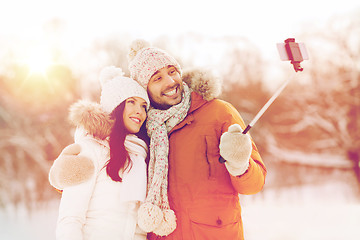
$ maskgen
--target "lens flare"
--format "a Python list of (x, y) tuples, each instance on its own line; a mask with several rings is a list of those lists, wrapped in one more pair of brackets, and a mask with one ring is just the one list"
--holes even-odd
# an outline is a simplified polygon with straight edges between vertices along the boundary
[(36, 47), (31, 50), (28, 56), (25, 61), (26, 65), (29, 67), (29, 74), (40, 74), (45, 75), (46, 71), (51, 64), (51, 55), (47, 49), (42, 47)]

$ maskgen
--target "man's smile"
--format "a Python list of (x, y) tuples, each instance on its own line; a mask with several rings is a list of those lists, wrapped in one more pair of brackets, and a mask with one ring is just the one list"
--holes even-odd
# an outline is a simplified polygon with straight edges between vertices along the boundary
[(177, 95), (179, 87), (178, 89), (178, 86), (173, 89), (163, 93), (163, 95), (167, 96), (168, 97), (175, 97), (175, 95)]

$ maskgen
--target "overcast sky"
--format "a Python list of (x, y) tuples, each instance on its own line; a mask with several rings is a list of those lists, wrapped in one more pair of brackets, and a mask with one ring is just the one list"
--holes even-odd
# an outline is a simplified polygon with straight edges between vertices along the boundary
[(0, 6), (0, 34), (12, 34), (29, 37), (38, 34), (42, 29), (43, 23), (53, 18), (59, 18), (64, 20), (68, 32), (87, 39), (115, 32), (129, 32), (140, 37), (155, 37), (162, 34), (177, 34), (191, 31), (215, 36), (228, 35), (242, 35), (255, 40), (260, 38), (269, 39), (281, 39), (296, 33), (304, 23), (319, 24), (334, 15), (347, 13), (360, 7), (360, 1), (354, 0), (331, 1), (325, 0), (305, 0), (299, 1), (277, 0), (272, 1), (262, 0), (243, 1), (239, 0), (223, 0), (219, 1), (203, 0), (183, 0), (179, 1), (163, 0), (102, 0), (98, 1), (64, 0), (60, 1), (46, 0), (12, 0), (3, 2)]

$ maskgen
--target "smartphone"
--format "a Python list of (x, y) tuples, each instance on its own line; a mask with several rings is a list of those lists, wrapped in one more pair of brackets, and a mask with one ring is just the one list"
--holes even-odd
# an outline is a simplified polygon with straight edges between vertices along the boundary
[(293, 44), (291, 50), (292, 54), (289, 54), (286, 45), (288, 44), (286, 43), (277, 43), (277, 47), (280, 57), (281, 60), (284, 61), (289, 61), (289, 60), (293, 61), (297, 61), (301, 62), (303, 60), (308, 60), (309, 58), (306, 48), (304, 43), (300, 43), (292, 42), (289, 44)]

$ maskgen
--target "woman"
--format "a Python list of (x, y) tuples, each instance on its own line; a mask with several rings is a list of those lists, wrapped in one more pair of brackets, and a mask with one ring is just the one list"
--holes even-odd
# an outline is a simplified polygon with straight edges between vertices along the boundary
[[(146, 194), (146, 167), (147, 145), (148, 141), (144, 124), (149, 103), (146, 91), (132, 79), (124, 77), (120, 68), (108, 67), (101, 72), (100, 79), (102, 88), (100, 104), (81, 101), (72, 106), (70, 110), (70, 118), (77, 127), (75, 134), (75, 142), (81, 146), (81, 152), (76, 163), (80, 164), (82, 170), (76, 176), (82, 178), (81, 184), (74, 185), (67, 184), (67, 176), (59, 177), (56, 172), (59, 166), (50, 170), (49, 178), (50, 182), (54, 187), (63, 191), (60, 206), (56, 235), (58, 240), (78, 240), (105, 239), (109, 240), (134, 239), (146, 239), (146, 233), (139, 229), (137, 225), (137, 213), (140, 203), (144, 201)], [(74, 168), (72, 160), (69, 166), (65, 165), (60, 166), (70, 170)]]

